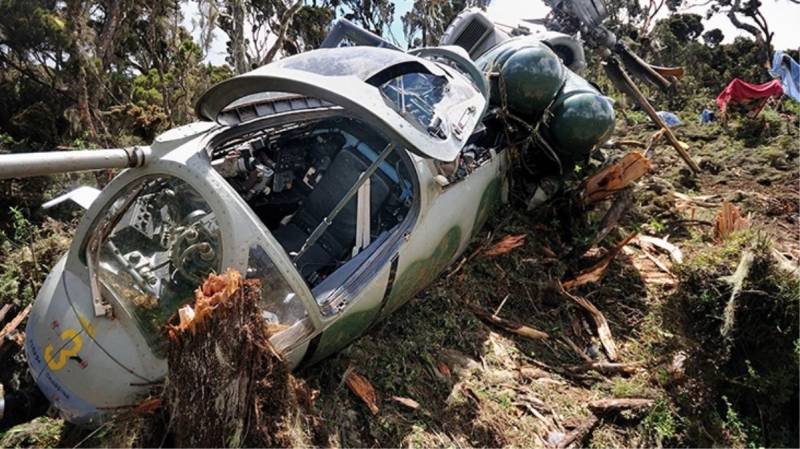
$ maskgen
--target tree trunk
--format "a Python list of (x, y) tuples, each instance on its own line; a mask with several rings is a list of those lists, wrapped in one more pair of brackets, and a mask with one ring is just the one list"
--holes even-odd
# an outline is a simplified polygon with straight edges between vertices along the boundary
[[(762, 61), (769, 66), (772, 35), (769, 32), (766, 21), (760, 22), (757, 16), (761, 15), (758, 9), (751, 15), (746, 13), (741, 6), (741, 0), (734, 0), (727, 14), (728, 19), (735, 27), (745, 31), (753, 36), (761, 48), (760, 52)], [(737, 14), (743, 14), (752, 19), (759, 25), (758, 27), (740, 20)]]
[(269, 341), (270, 333), (257, 305), (260, 298), (260, 280), (242, 280), (237, 272), (229, 271), (222, 275), (211, 275), (197, 292), (193, 310), (181, 309), (181, 323), (169, 327), (168, 375), (163, 396), (170, 418), (169, 428), (174, 432), (176, 445), (187, 447), (243, 447), (309, 446), (308, 432), (300, 427), (298, 392), (301, 399), (308, 394), (301, 383), (293, 378), (283, 360), (275, 351)]
[(303, 7), (303, 0), (298, 0), (281, 16), (281, 24), (276, 41), (268, 51), (264, 58), (260, 61), (260, 65), (264, 65), (270, 63), (281, 49), (283, 47), (289, 27), (292, 25), (293, 19), (297, 12)]
[(92, 140), (97, 140), (97, 131), (91, 114), (87, 72), (88, 59), (85, 53), (86, 41), (85, 37), (86, 31), (86, 13), (83, 8), (83, 3), (79, 0), (71, 0), (67, 1), (66, 16), (67, 28), (70, 39), (68, 50), (70, 54), (71, 77), (76, 95), (76, 106), (81, 126), (88, 132)]
[(246, 56), (246, 48), (244, 34), (245, 8), (243, 0), (231, 0), (231, 15), (233, 22), (233, 35), (231, 39), (233, 63), (236, 73), (240, 74), (247, 71)]

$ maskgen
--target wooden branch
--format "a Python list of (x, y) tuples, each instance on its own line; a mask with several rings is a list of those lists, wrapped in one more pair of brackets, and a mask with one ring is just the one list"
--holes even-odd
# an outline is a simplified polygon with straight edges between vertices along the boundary
[(2, 308), (1, 310), (0, 308), (0, 325), (5, 319), (5, 317), (10, 309), (11, 309), (11, 304), (4, 304)]
[(728, 337), (734, 326), (735, 318), (736, 300), (742, 290), (744, 282), (748, 275), (754, 260), (754, 256), (752, 252), (745, 250), (742, 254), (736, 270), (731, 276), (727, 276), (721, 279), (732, 286), (732, 290), (731, 295), (725, 307), (723, 314), (724, 319), (721, 331), (722, 337)]
[(627, 237), (608, 252), (602, 259), (592, 266), (579, 272), (577, 276), (573, 279), (564, 281), (561, 285), (565, 289), (573, 289), (589, 283), (595, 283), (602, 279), (608, 266), (625, 245), (626, 245), (638, 234), (634, 232)]
[(594, 371), (608, 375), (632, 375), (634, 374), (643, 367), (643, 362), (623, 363), (614, 363), (598, 361), (576, 366), (572, 368), (572, 370), (580, 373), (590, 371)]
[(576, 428), (570, 432), (560, 441), (555, 445), (555, 449), (564, 449), (575, 443), (579, 443), (585, 439), (593, 430), (599, 422), (599, 418), (595, 415), (591, 415)]
[(282, 15), (281, 20), (282, 24), (278, 32), (276, 41), (259, 64), (263, 65), (267, 64), (273, 60), (279, 50), (282, 48), (285, 41), (287, 32), (293, 21), (294, 16), (302, 7), (304, 3), (302, 0), (298, 0)]
[(349, 371), (344, 380), (350, 390), (363, 401), (373, 415), (377, 414), (380, 410), (377, 404), (377, 395), (371, 383), (365, 378), (354, 371)]
[(741, 12), (741, 0), (734, 0), (734, 2), (727, 14), (728, 19), (735, 27), (745, 31), (752, 35), (758, 43), (764, 43), (764, 38), (760, 30), (756, 26), (740, 21), (736, 14)]
[(630, 208), (633, 204), (633, 194), (630, 188), (620, 192), (601, 220), (598, 231), (589, 248), (601, 242), (611, 231), (617, 227), (621, 218)]
[(682, 143), (675, 136), (670, 129), (659, 116), (642, 92), (638, 88), (627, 73), (618, 63), (615, 59), (611, 58), (607, 65), (607, 69), (614, 71), (612, 76), (617, 78), (625, 84), (629, 92), (650, 118), (655, 123), (661, 128), (672, 145), (694, 173), (698, 173), (701, 171), (698, 165), (691, 157)]
[(597, 332), (603, 346), (608, 356), (609, 360), (616, 361), (618, 357), (616, 347), (607, 321), (603, 314), (589, 301), (585, 298), (573, 295), (566, 291), (561, 283), (557, 281), (557, 286), (562, 294), (572, 300), (590, 314), (597, 328)]
[(487, 324), (526, 338), (536, 340), (549, 338), (548, 334), (530, 327), (526, 325), (502, 318), (473, 306), (468, 306), (472, 313), (483, 322)]
[(650, 408), (654, 403), (653, 399), (635, 398), (621, 398), (617, 399), (604, 399), (592, 401), (588, 404), (589, 409), (596, 413), (601, 414), (617, 412), (628, 410), (641, 411)]
[(0, 332), (0, 349), (2, 349), (8, 335), (17, 329), (19, 326), (25, 319), (28, 315), (31, 309), (31, 304), (29, 304), (7, 324)]
[(676, 246), (663, 239), (645, 235), (639, 235), (637, 239), (641, 245), (652, 245), (667, 252), (670, 256), (671, 260), (676, 263), (683, 263), (683, 255), (681, 250)]
[(615, 141), (610, 141), (602, 146), (605, 148), (614, 148), (620, 146), (632, 146), (640, 148), (646, 148), (645, 144), (636, 140), (628, 139), (621, 140)]
[(685, 71), (683, 67), (668, 67), (651, 65), (652, 69), (661, 75), (665, 77), (673, 76), (677, 78), (681, 78), (684, 74)]
[(670, 191), (670, 194), (676, 198), (679, 202), (689, 204), (700, 207), (707, 208), (713, 208), (717, 207), (721, 204), (712, 200), (716, 199), (720, 195), (709, 195), (697, 196), (693, 197), (679, 192), (674, 191)]
[(603, 200), (626, 188), (631, 184), (646, 174), (651, 168), (650, 161), (640, 153), (634, 151), (627, 154), (619, 161), (603, 168), (585, 180), (580, 193), (580, 201), (585, 207)]

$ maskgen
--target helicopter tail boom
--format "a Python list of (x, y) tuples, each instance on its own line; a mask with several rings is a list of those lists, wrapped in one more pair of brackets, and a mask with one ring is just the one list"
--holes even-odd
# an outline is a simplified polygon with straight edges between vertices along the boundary
[(129, 148), (103, 149), (10, 154), (0, 155), (0, 179), (16, 178), (48, 175), (60, 173), (97, 170), (111, 168), (121, 168), (140, 167), (146, 164), (150, 156), (150, 147), (131, 147)]

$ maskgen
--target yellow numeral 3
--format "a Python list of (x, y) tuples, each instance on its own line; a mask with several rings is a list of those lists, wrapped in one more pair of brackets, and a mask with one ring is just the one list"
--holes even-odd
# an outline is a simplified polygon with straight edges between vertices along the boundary
[(65, 347), (60, 350), (57, 355), (57, 358), (54, 359), (53, 354), (54, 349), (52, 344), (47, 345), (44, 351), (44, 358), (49, 368), (54, 371), (62, 369), (66, 364), (70, 357), (77, 355), (82, 346), (82, 341), (77, 330), (70, 328), (63, 331), (60, 335), (60, 339), (69, 343), (69, 347)]

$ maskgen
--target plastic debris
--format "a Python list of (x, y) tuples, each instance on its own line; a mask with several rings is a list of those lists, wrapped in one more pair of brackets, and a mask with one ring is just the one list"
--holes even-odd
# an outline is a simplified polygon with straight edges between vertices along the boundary
[(657, 114), (666, 125), (670, 127), (674, 127), (678, 126), (682, 123), (680, 119), (675, 113), (667, 111), (658, 111)]

